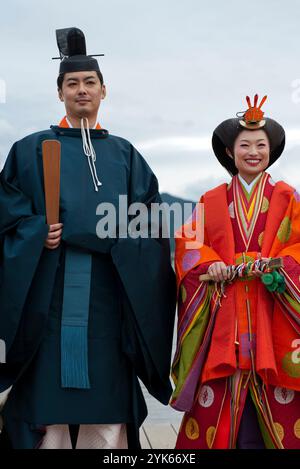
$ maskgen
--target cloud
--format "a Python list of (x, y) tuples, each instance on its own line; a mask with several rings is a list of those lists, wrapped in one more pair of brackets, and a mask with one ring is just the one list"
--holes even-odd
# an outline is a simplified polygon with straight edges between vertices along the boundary
[(0, 119), (0, 134), (2, 135), (6, 135), (9, 137), (14, 134), (14, 128), (13, 126), (8, 120), (4, 119)]
[(142, 142), (138, 142), (137, 145), (142, 151), (159, 151), (160, 153), (169, 152), (173, 149), (177, 151), (206, 151), (210, 150), (211, 146), (211, 138), (207, 136), (208, 137), (196, 137), (174, 136), (157, 139), (154, 139)]
[[(14, 127), (11, 122), (10, 122), (6, 119), (0, 118), (0, 169), (1, 169), (4, 163), (7, 153), (8, 150), (6, 142), (10, 140), (12, 141), (14, 140), (16, 136), (16, 132)], [(5, 136), (5, 139), (2, 137)]]
[(227, 177), (212, 153), (210, 141), (213, 129), (223, 120), (233, 116), (245, 107), (245, 95), (268, 94), (268, 99), (264, 107), (265, 112), (287, 127), (287, 148), (281, 164), (273, 170), (298, 184), (300, 131), (297, 127), (300, 114), (300, 104), (293, 99), (297, 92), (293, 85), (300, 76), (299, 64), (294, 58), (298, 56), (300, 4), (298, 0), (290, 0), (287, 5), (279, 0), (255, 0), (241, 5), (241, 0), (200, 2), (196, 0), (154, 0), (150, 3), (133, 0), (90, 1), (87, 8), (83, 9), (81, 0), (55, 0), (43, 3), (43, 15), (40, 15), (40, 2), (36, 0), (12, 0), (1, 5), (2, 24), (0, 34), (1, 44), (6, 44), (1, 53), (1, 78), (6, 81), (6, 103), (0, 106), (0, 151), (2, 162), (13, 142), (33, 130), (41, 130), (59, 121), (64, 112), (63, 106), (57, 102), (56, 81), (59, 63), (50, 59), (57, 54), (55, 29), (75, 25), (85, 31), (88, 53), (105, 53), (105, 57), (99, 59), (109, 94), (100, 109), (100, 123), (111, 132), (132, 141), (145, 157), (158, 176), (162, 189), (181, 194), (196, 193), (199, 183), (205, 187)]
[[(218, 162), (213, 153), (211, 145), (211, 136), (207, 135), (202, 137), (186, 137), (182, 135), (174, 137), (156, 138), (155, 139), (136, 142), (136, 147), (146, 158), (158, 178), (161, 191), (179, 195), (196, 201), (198, 197), (209, 189), (229, 180), (230, 177), (222, 166)], [(300, 187), (300, 172), (295, 170), (299, 165), (300, 141), (300, 127), (286, 130), (286, 147), (282, 156), (269, 170), (275, 180), (284, 180), (293, 186)]]

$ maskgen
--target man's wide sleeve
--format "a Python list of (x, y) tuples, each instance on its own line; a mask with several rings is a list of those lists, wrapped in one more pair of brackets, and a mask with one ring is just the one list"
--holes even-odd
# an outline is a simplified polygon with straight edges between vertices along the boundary
[(45, 222), (45, 216), (34, 213), (32, 209), (32, 204), (30, 200), (21, 190), (18, 179), (16, 143), (10, 152), (0, 176), (0, 338), (5, 344), (7, 357), (9, 358), (10, 351), (19, 327), (25, 301), (40, 258), (48, 231), (48, 227)]
[[(160, 227), (156, 230), (156, 238), (150, 238), (151, 225), (149, 220), (149, 235), (146, 239), (141, 237), (135, 238), (129, 237), (118, 240), (111, 252), (122, 286), (124, 323), (123, 328), (123, 349), (132, 363), (138, 376), (143, 382), (151, 394), (163, 403), (168, 403), (172, 390), (169, 377), (171, 360), (173, 331), (176, 303), (176, 292), (175, 275), (170, 262), (170, 256), (169, 239), (162, 238)], [(157, 180), (147, 164), (133, 147), (132, 154), (130, 180), (130, 202), (143, 202), (150, 212), (151, 203), (160, 203)]]

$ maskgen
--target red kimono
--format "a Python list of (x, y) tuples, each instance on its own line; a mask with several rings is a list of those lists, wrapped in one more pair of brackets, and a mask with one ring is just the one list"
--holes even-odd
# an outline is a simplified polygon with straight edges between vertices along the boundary
[[(268, 173), (263, 173), (248, 195), (238, 177), (234, 176), (230, 185), (224, 184), (206, 193), (199, 201), (204, 204), (204, 244), (194, 249), (186, 249), (186, 242), (191, 240), (191, 229), (195, 230), (195, 218), (188, 222), (176, 240), (176, 268), (179, 298), (178, 313), (178, 342), (173, 367), (173, 378), (175, 386), (171, 404), (174, 408), (185, 412), (176, 447), (181, 449), (235, 448), (246, 396), (250, 394), (255, 406), (260, 428), (266, 448), (300, 448), (300, 358), (300, 196), (293, 188), (282, 182), (274, 183)], [(286, 289), (284, 293), (270, 293), (258, 277), (239, 278), (225, 287), (224, 295), (220, 294), (220, 289), (210, 283), (199, 281), (199, 275), (205, 273), (211, 262), (222, 261), (227, 265), (239, 264), (261, 257), (283, 257), (284, 265), (279, 272), (285, 277)]]

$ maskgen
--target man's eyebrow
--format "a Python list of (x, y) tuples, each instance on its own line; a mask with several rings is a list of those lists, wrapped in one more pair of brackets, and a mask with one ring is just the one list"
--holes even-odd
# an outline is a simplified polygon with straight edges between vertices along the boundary
[[(78, 81), (80, 80), (76, 77), (69, 77), (68, 76), (67, 81)], [(84, 80), (95, 79), (97, 78), (93, 76), (88, 76), (84, 78)]]

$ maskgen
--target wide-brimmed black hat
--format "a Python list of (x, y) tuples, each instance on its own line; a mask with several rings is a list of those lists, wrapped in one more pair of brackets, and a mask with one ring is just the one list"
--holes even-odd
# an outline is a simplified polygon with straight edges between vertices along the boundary
[[(235, 140), (240, 132), (246, 129), (251, 130), (261, 129), (265, 131), (268, 137), (270, 144), (270, 159), (268, 167), (269, 167), (279, 158), (283, 151), (285, 144), (285, 132), (282, 126), (274, 120), (270, 118), (264, 117), (262, 111), (258, 108), (249, 106), (249, 108), (240, 119), (240, 117), (228, 119), (224, 121), (214, 130), (212, 138), (212, 145), (214, 153), (221, 164), (232, 176), (238, 173), (238, 172), (233, 159), (227, 154), (226, 149), (227, 147), (232, 153)], [(257, 99), (255, 95), (255, 104), (257, 103)], [(249, 113), (252, 119), (253, 120), (249, 120)], [(247, 103), (249, 98), (247, 96)], [(255, 118), (252, 117), (254, 113)]]

